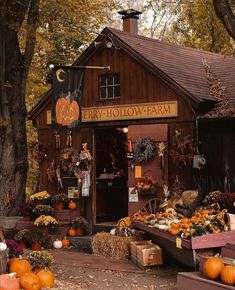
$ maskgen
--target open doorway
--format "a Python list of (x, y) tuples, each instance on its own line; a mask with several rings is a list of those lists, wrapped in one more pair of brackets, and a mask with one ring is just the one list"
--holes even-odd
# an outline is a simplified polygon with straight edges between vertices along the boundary
[(128, 215), (128, 196), (127, 181), (128, 177), (127, 146), (127, 129), (118, 127), (119, 128), (108, 128), (96, 129), (95, 134), (96, 160), (96, 223), (116, 223), (119, 219)]

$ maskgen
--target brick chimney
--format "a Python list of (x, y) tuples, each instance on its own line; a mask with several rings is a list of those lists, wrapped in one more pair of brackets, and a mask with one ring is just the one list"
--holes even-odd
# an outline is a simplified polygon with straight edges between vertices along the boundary
[(133, 9), (129, 9), (127, 10), (123, 10), (118, 12), (121, 16), (122, 14), (123, 24), (123, 31), (130, 32), (128, 33), (138, 34), (138, 23), (139, 15), (142, 13), (138, 11)]

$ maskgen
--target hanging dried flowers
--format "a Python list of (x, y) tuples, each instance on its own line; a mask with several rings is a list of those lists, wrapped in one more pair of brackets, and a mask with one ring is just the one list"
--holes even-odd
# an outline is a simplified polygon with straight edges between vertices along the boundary
[(194, 142), (193, 144), (193, 140), (190, 135), (184, 136), (182, 136), (182, 134), (180, 130), (175, 130), (175, 134), (172, 136), (171, 140), (171, 144), (170, 155), (172, 158), (175, 165), (179, 167), (184, 167), (188, 165), (192, 161), (195, 149)]
[(146, 163), (152, 159), (155, 155), (156, 149), (156, 147), (153, 139), (147, 138), (140, 138), (136, 143), (134, 153), (134, 157), (133, 159), (135, 163), (139, 163), (141, 164)]

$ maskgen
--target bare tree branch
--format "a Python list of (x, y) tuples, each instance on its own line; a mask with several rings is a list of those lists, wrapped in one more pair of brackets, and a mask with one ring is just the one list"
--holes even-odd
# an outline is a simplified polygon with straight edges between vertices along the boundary
[(221, 21), (225, 27), (229, 35), (234, 39), (235, 39), (235, 16), (232, 11), (231, 7), (228, 1), (229, 0), (213, 0), (213, 2), (216, 14)]

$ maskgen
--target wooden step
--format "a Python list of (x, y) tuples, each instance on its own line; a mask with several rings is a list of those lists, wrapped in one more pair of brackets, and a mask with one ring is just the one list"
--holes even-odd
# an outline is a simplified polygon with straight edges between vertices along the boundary
[(55, 210), (55, 218), (59, 221), (71, 221), (77, 217), (80, 216), (80, 211), (77, 209), (71, 210), (67, 209), (69, 210)]
[(177, 276), (177, 290), (197, 290), (201, 289), (212, 290), (235, 290), (235, 287), (233, 286), (226, 285), (221, 282), (207, 279), (199, 272), (179, 272)]

